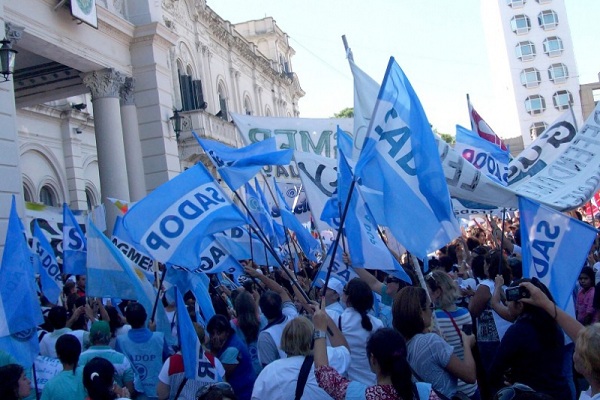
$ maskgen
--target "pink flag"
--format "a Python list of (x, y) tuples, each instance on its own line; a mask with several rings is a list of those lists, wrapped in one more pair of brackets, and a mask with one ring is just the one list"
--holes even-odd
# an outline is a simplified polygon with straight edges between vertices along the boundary
[(473, 107), (467, 94), (467, 98), (472, 131), (476, 132), (482, 138), (498, 146), (503, 150), (507, 150), (507, 148), (501, 138), (500, 139), (491, 128), (482, 118), (476, 111)]

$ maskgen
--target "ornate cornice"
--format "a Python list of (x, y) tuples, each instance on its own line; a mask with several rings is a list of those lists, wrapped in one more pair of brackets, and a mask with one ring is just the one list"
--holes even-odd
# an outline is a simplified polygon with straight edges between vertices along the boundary
[(12, 44), (13, 45), (17, 43), (22, 37), (23, 32), (25, 28), (23, 27), (10, 22), (6, 22), (5, 25), (5, 35), (6, 39), (10, 40)]
[(83, 75), (83, 84), (90, 89), (92, 96), (92, 101), (101, 98), (112, 98), (110, 97), (119, 98), (120, 96), (120, 89), (125, 82), (125, 76), (121, 73), (111, 68), (95, 71)]

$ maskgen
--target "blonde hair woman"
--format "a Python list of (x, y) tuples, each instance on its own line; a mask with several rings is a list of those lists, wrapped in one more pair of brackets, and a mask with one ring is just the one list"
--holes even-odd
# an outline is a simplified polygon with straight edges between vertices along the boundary
[[(442, 271), (437, 270), (426, 275), (426, 281), (430, 296), (435, 305), (435, 309), (434, 313), (437, 320), (440, 332), (447, 343), (453, 347), (453, 353), (462, 360), (464, 359), (464, 349), (461, 331), (465, 329), (467, 334), (472, 334), (472, 317), (467, 309), (456, 305), (456, 302), (460, 296), (460, 291), (455, 281), (446, 273)], [(473, 399), (480, 399), (477, 382), (471, 384), (458, 380), (456, 389)]]

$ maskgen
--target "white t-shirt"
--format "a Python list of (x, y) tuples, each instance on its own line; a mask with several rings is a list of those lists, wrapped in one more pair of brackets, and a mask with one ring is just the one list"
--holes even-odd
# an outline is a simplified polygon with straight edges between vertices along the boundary
[(370, 315), (367, 315), (373, 326), (371, 331), (367, 331), (362, 327), (360, 314), (353, 307), (347, 307), (341, 315), (341, 329), (349, 345), (351, 356), (351, 364), (348, 369), (348, 379), (355, 380), (368, 385), (376, 385), (376, 376), (371, 370), (366, 351), (366, 344), (371, 334), (384, 326), (383, 322), (379, 319)]
[(581, 392), (581, 396), (580, 394), (579, 400), (600, 400), (600, 393), (597, 394), (592, 397), (591, 394), (591, 387), (587, 389), (589, 390), (583, 391)]
[[(500, 341), (501, 341), (508, 328), (512, 325), (512, 323), (504, 319), (499, 315), (492, 309), (492, 313)], [(488, 287), (492, 296), (493, 296), (495, 289), (495, 282), (489, 278), (484, 280), (479, 284)], [(503, 290), (507, 287), (503, 286)]]
[[(299, 373), (305, 358), (304, 356), (294, 356), (274, 361), (265, 367), (261, 372), (255, 382), (252, 394), (252, 399), (259, 400), (265, 399), (274, 400), (285, 400), (294, 399)], [(350, 353), (345, 346), (334, 347), (327, 347), (327, 353), (330, 366), (342, 374), (345, 373), (350, 363)], [(332, 398), (322, 389), (318, 385), (314, 372), (314, 361), (308, 376), (302, 399), (311, 400), (328, 400)]]

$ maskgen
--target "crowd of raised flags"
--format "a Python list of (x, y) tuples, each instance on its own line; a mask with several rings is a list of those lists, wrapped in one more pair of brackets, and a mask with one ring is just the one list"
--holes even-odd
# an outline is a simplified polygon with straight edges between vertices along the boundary
[[(435, 136), (415, 91), (397, 62), (391, 57), (381, 87), (350, 61), (355, 83), (354, 132), (336, 131), (337, 158), (329, 158), (316, 154), (279, 148), (273, 137), (236, 149), (194, 135), (230, 191), (225, 190), (203, 164), (197, 164), (158, 188), (134, 205), (111, 198), (123, 213), (110, 239), (89, 219), (84, 232), (66, 203), (63, 208), (62, 253), (58, 256), (36, 221), (28, 232), (18, 218), (13, 197), (0, 274), (0, 344), (25, 366), (30, 368), (39, 350), (35, 331), (43, 321), (37, 293), (41, 291), (50, 303), (57, 303), (62, 289), (63, 275), (87, 275), (87, 295), (92, 297), (134, 300), (142, 304), (159, 330), (175, 344), (163, 305), (158, 301), (157, 286), (175, 287), (180, 337), (186, 379), (197, 377), (197, 361), (200, 345), (184, 307), (182, 293), (191, 292), (197, 300), (197, 320), (204, 325), (216, 313), (208, 295), (208, 274), (231, 278), (231, 285), (242, 285), (243, 268), (239, 261), (252, 259), (259, 265), (278, 268), (288, 265), (297, 273), (303, 268), (303, 260), (321, 264), (314, 285), (322, 286), (332, 277), (345, 283), (357, 275), (352, 267), (387, 271), (414, 285), (384, 236), (390, 236), (427, 265), (429, 256), (461, 235), (457, 202), (470, 214), (490, 214), (507, 207), (520, 210), (524, 277), (538, 277), (550, 290), (561, 309), (569, 310), (574, 285), (597, 233), (595, 228), (560, 212), (584, 205), (599, 187), (598, 156), (575, 146), (590, 142), (591, 132), (598, 132), (600, 105), (580, 130), (576, 131), (570, 112), (554, 124), (517, 157), (511, 159), (508, 149), (468, 102), (472, 131), (457, 125), (456, 146), (450, 147)], [(313, 231), (297, 219), (275, 180), (258, 179), (264, 166), (289, 166), (293, 156), (310, 206)], [(342, 261), (342, 252), (352, 253), (353, 267)], [(324, 230), (332, 231), (335, 240), (322, 241)], [(167, 267), (161, 276), (156, 266), (159, 262)], [(591, 212), (597, 211), (596, 202), (587, 206)], [(35, 274), (39, 274), (39, 285), (36, 289)]]

